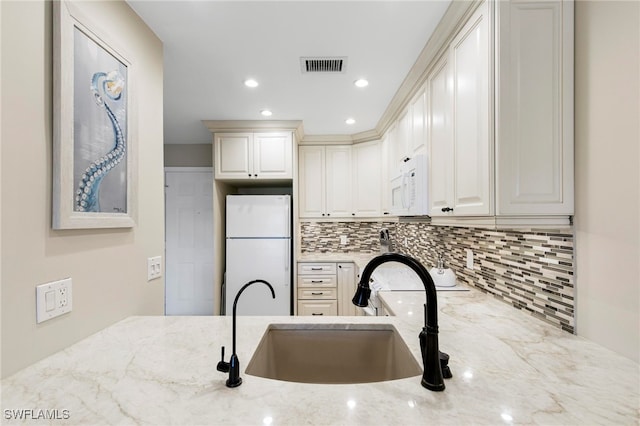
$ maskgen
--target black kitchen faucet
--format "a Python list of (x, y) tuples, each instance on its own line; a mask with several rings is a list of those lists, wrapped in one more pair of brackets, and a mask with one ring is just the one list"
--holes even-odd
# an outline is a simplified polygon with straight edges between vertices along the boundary
[(426, 302), (424, 306), (425, 318), (425, 324), (419, 336), (424, 369), (421, 383), (423, 387), (433, 391), (443, 391), (445, 387), (443, 376), (447, 378), (452, 377), (448, 364), (449, 356), (445, 353), (439, 351), (438, 344), (437, 299), (435, 285), (429, 273), (420, 262), (413, 258), (399, 253), (385, 253), (374, 258), (366, 265), (361, 275), (360, 281), (352, 301), (358, 307), (367, 307), (371, 291), (369, 283), (373, 271), (383, 263), (394, 261), (406, 265), (416, 272), (425, 287), (426, 295)]

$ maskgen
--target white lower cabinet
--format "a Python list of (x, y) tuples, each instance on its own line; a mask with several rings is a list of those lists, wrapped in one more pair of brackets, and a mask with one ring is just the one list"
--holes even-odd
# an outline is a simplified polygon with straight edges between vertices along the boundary
[(350, 302), (355, 292), (355, 264), (351, 262), (338, 263), (332, 262), (298, 262), (297, 291), (297, 312), (298, 316), (356, 315), (355, 306)]
[(333, 316), (337, 315), (337, 300), (298, 300), (298, 316)]
[(356, 288), (356, 272), (354, 263), (338, 263), (337, 277), (338, 289), (340, 293), (340, 296), (338, 300), (338, 315), (349, 316), (359, 315), (360, 310), (352, 303), (352, 299), (355, 294)]

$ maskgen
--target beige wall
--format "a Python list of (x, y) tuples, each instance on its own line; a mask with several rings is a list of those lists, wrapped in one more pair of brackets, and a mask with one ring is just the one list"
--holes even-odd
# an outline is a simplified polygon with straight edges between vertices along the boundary
[(576, 50), (575, 78), (576, 212), (575, 216), (576, 242), (576, 255), (577, 333), (624, 355), (636, 361), (640, 361), (640, 179), (638, 170), (640, 163), (639, 143), (640, 101), (640, 2), (581, 1), (576, 2), (575, 31)]
[[(97, 17), (96, 21), (112, 38), (116, 44), (125, 46), (137, 70), (138, 136), (131, 142), (138, 144), (139, 167), (138, 224), (132, 229), (52, 231), (51, 227), (52, 149), (52, 3), (43, 1), (13, 2), (1, 1), (2, 105), (1, 221), (2, 377), (6, 376), (87, 336), (127, 316), (163, 313), (164, 280), (146, 282), (146, 258), (163, 254), (164, 227), (163, 188), (163, 152), (162, 143), (163, 97), (162, 44), (124, 2), (77, 2), (86, 17)], [(35, 285), (66, 277), (73, 278), (73, 312), (38, 325), (35, 319)]]
[(212, 167), (213, 156), (212, 153), (212, 144), (164, 144), (164, 158), (165, 166), (170, 167)]

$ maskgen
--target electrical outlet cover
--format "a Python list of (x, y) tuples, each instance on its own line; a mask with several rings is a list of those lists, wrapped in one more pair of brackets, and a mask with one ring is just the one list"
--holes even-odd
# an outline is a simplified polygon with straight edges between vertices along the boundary
[(70, 277), (62, 280), (41, 284), (36, 287), (36, 322), (40, 323), (51, 319), (69, 312), (72, 310), (72, 281)]

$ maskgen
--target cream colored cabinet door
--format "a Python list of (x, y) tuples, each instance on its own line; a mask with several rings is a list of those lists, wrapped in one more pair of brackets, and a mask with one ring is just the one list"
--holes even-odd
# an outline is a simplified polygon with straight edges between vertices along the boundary
[(252, 153), (253, 137), (253, 133), (234, 133), (230, 134), (216, 134), (214, 139), (215, 171), (215, 179), (249, 179), (253, 173), (253, 158)]
[(490, 60), (489, 30), (491, 26), (488, 5), (486, 0), (474, 13), (454, 39), (450, 46), (450, 63), (452, 76), (453, 104), (454, 171), (454, 181), (455, 189), (453, 206), (455, 215), (493, 215), (492, 178), (492, 148), (490, 136), (490, 82), (489, 78)]
[(426, 120), (426, 92), (423, 87), (414, 98), (410, 106), (411, 124), (411, 135), (410, 135), (408, 151), (411, 157), (416, 155), (425, 153), (427, 140), (426, 131), (427, 133)]
[(436, 65), (427, 78), (428, 95), (427, 99), (428, 105), (429, 170), (430, 216), (444, 216), (453, 214), (454, 198), (454, 154), (452, 128), (452, 108), (451, 103), (452, 97), (451, 82), (448, 64), (448, 57), (446, 54)]
[(253, 176), (259, 179), (292, 179), (292, 138), (291, 133), (282, 132), (280, 133), (255, 133), (253, 136)]
[(356, 288), (356, 280), (355, 263), (338, 263), (337, 280), (337, 285), (339, 293), (338, 304), (338, 315), (352, 316), (356, 315), (361, 310), (352, 303), (352, 299), (355, 294)]
[(352, 217), (352, 151), (351, 146), (326, 146), (326, 162), (325, 166), (326, 192), (326, 217)]
[(497, 127), (496, 142), (498, 158), (497, 171), (497, 215), (573, 215), (573, 8), (573, 1), (506, 1), (497, 3), (499, 18), (499, 32), (498, 59), (500, 78), (498, 82)]
[(411, 122), (411, 117), (409, 109), (406, 109), (399, 117), (393, 130), (393, 143), (391, 147), (392, 151), (393, 160), (392, 170), (399, 170), (402, 165), (407, 159), (411, 157), (410, 148), (410, 139), (412, 135)]
[(337, 300), (299, 300), (297, 304), (298, 308), (298, 316), (337, 316)]
[(381, 215), (381, 206), (382, 172), (380, 145), (379, 140), (353, 145), (352, 151), (353, 161), (353, 166), (352, 170), (353, 178), (353, 195), (352, 199), (353, 207), (353, 216), (364, 217), (376, 217)]
[(381, 211), (383, 216), (390, 215), (391, 209), (390, 176), (389, 151), (390, 153), (390, 135), (388, 131), (380, 142), (380, 170), (381, 186), (380, 190), (381, 204)]
[(299, 216), (303, 218), (317, 218), (325, 215), (325, 148), (322, 146), (299, 146), (299, 169), (298, 173), (299, 179)]

